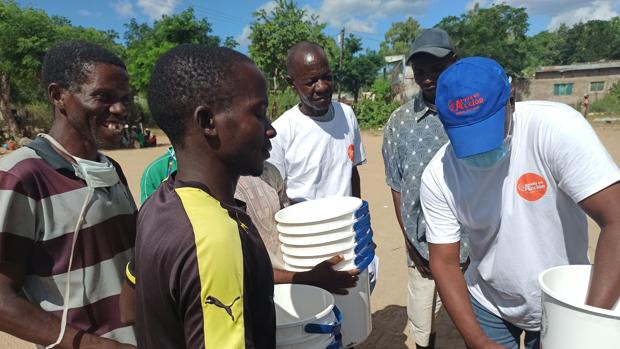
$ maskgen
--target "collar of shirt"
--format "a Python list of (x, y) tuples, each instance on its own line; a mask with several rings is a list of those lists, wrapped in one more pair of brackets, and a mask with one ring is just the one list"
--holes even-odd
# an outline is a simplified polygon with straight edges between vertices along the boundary
[(413, 99), (413, 103), (415, 118), (415, 122), (419, 122), (424, 119), (427, 115), (432, 114), (432, 115), (437, 114), (436, 108), (435, 104), (428, 101), (424, 98), (422, 91), (419, 91)]

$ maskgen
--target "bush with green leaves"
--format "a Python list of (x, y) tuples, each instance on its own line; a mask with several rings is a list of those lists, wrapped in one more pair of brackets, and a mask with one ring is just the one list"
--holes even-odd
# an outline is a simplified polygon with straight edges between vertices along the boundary
[(373, 128), (380, 128), (384, 126), (392, 112), (400, 105), (398, 103), (393, 101), (390, 90), (390, 81), (382, 77), (376, 79), (371, 88), (372, 95), (371, 98), (363, 99), (353, 106), (360, 127), (364, 129)]
[(610, 89), (608, 94), (603, 98), (596, 101), (591, 102), (589, 108), (589, 112), (594, 113), (601, 113), (620, 114), (620, 83), (615, 83)]
[(293, 90), (289, 86), (283, 90), (271, 91), (269, 93), (269, 106), (267, 112), (268, 115), (272, 121), (276, 119), (286, 111), (295, 105), (299, 103), (299, 98)]

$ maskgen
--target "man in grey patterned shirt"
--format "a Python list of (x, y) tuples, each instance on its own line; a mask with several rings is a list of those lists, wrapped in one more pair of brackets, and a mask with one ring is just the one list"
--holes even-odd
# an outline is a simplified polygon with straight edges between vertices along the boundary
[[(447, 33), (440, 29), (426, 29), (415, 39), (406, 63), (412, 65), (415, 80), (421, 90), (414, 98), (393, 112), (384, 130), (383, 153), (387, 183), (391, 189), (397, 219), (404, 235), (408, 254), (409, 273), (408, 292), (408, 318), (417, 348), (434, 348), (434, 323), (441, 306), (429, 265), (428, 247), (425, 231), (426, 227), (419, 196), (420, 182), (423, 171), (435, 154), (448, 140), (442, 125), (437, 115), (435, 104), (435, 90), (436, 80), (443, 71), (456, 60), (455, 50)], [(465, 240), (461, 246), (461, 263), (466, 263), (468, 251), (467, 243)]]

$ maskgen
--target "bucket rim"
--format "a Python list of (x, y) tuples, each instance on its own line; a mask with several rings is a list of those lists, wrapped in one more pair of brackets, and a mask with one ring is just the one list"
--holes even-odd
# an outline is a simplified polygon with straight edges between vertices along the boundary
[(287, 328), (299, 326), (301, 324), (309, 323), (311, 321), (320, 319), (328, 315), (333, 309), (335, 305), (335, 299), (333, 295), (329, 292), (321, 288), (315, 286), (302, 284), (278, 284), (281, 285), (286, 285), (290, 288), (297, 288), (318, 289), (322, 293), (329, 299), (330, 303), (326, 308), (312, 317), (306, 318), (308, 319), (299, 320), (283, 325), (277, 325), (276, 321), (276, 328)]
[[(545, 270), (539, 274), (538, 281), (543, 293), (568, 306), (582, 310), (602, 315), (616, 319), (620, 319), (620, 314), (616, 311), (605, 309), (584, 304), (576, 304), (576, 303), (567, 301), (564, 297), (559, 296), (557, 292), (555, 292), (548, 287), (543, 280), (545, 276), (558, 270), (563, 269), (576, 268), (587, 269), (591, 269), (593, 266), (588, 264), (584, 265), (572, 264), (574, 265), (564, 265), (552, 267)], [(620, 300), (616, 301), (620, 303)]]

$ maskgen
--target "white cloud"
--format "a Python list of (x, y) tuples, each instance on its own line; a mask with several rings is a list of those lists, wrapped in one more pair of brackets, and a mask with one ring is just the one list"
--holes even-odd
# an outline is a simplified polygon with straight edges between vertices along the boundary
[(369, 33), (374, 33), (377, 22), (380, 19), (396, 15), (409, 16), (417, 16), (425, 12), (427, 8), (432, 2), (429, 0), (323, 0), (318, 10), (313, 11), (319, 15), (319, 21), (324, 22), (333, 27), (339, 28), (344, 26), (349, 31), (355, 31)]
[(142, 10), (150, 19), (155, 20), (160, 19), (164, 15), (169, 15), (173, 13), (176, 6), (180, 0), (138, 0), (138, 5)]
[(124, 17), (135, 17), (135, 12), (132, 3), (128, 1), (119, 1), (117, 2), (112, 4), (112, 6), (115, 11), (119, 16)]
[(92, 12), (85, 9), (80, 9), (78, 12), (79, 15), (85, 17), (90, 17), (94, 14)]
[(473, 9), (474, 3), (479, 3), (481, 7), (487, 7), (494, 3), (504, 3), (513, 7), (525, 7), (529, 16), (546, 16), (551, 18), (547, 28), (549, 30), (555, 30), (563, 23), (569, 26), (582, 22), (586, 22), (590, 20), (606, 20), (618, 15), (616, 9), (620, 4), (620, 0), (597, 0), (588, 2), (583, 0), (500, 0), (496, 1), (484, 0), (471, 0), (467, 5), (468, 10)]
[(275, 1), (271, 1), (264, 3), (264, 4), (257, 8), (257, 11), (261, 10), (265, 10), (268, 14), (274, 9), (277, 7), (277, 2)]
[(234, 39), (239, 43), (240, 47), (247, 47), (249, 46), (251, 42), (249, 38), (250, 32), (251, 34), (251, 29), (249, 25), (245, 26), (241, 34), (240, 34)]
[(590, 20), (608, 20), (618, 15), (610, 1), (596, 1), (590, 4), (568, 11), (562, 13), (553, 17), (552, 18), (547, 28), (549, 30), (555, 30), (559, 28), (561, 24), (565, 24), (570, 27), (581, 22), (586, 22)]

